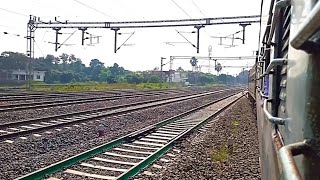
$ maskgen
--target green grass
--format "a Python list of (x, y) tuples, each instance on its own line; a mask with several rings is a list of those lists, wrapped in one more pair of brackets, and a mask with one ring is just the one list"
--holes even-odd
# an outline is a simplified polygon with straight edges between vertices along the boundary
[(97, 83), (91, 82), (93, 83), (87, 83), (65, 84), (51, 84), (37, 83), (32, 85), (32, 90), (35, 91), (59, 92), (71, 92), (92, 91), (108, 90), (121, 89), (132, 89), (139, 90), (150, 89), (154, 90), (165, 89), (169, 89), (182, 88), (183, 86), (179, 84), (167, 83), (145, 83), (137, 84), (121, 83), (111, 84)]
[(215, 162), (219, 162), (222, 163), (228, 161), (228, 160), (230, 156), (230, 152), (227, 145), (225, 144), (223, 145), (219, 148), (217, 150), (213, 150), (212, 153), (211, 159)]
[(221, 145), (221, 147), (212, 151), (212, 154), (211, 159), (215, 162), (221, 162), (219, 163), (227, 162), (230, 157), (234, 151), (238, 148), (238, 146), (234, 141), (233, 136), (237, 136), (240, 126), (240, 121), (235, 119), (231, 121), (231, 131), (232, 135), (228, 138), (228, 140), (226, 144)]

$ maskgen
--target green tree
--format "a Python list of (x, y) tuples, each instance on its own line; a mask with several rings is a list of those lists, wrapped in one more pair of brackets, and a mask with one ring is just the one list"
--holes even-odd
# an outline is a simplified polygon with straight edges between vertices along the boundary
[(125, 69), (117, 64), (118, 63), (113, 63), (115, 64), (111, 67), (109, 67), (109, 69), (112, 75), (115, 76), (120, 76), (125, 74)]
[(62, 73), (58, 70), (54, 69), (50, 69), (47, 73), (46, 71), (45, 82), (48, 83), (53, 83), (60, 82), (60, 78)]
[(70, 71), (65, 71), (61, 73), (60, 80), (61, 83), (69, 83), (73, 81), (76, 81), (76, 77), (77, 78), (75, 73)]
[(128, 83), (138, 84), (139, 83), (143, 82), (143, 77), (139, 76), (138, 74), (132, 73), (127, 75), (126, 74), (125, 78)]
[(65, 53), (63, 53), (63, 54), (59, 56), (60, 61), (62, 61), (62, 65), (64, 71), (65, 70), (67, 69), (67, 65), (69, 57), (69, 55)]
[(158, 77), (159, 76), (153, 75), (149, 78), (148, 82), (151, 83), (160, 83), (161, 81), (162, 80)]
[(92, 59), (89, 66), (89, 75), (91, 76), (91, 80), (96, 81), (100, 80), (99, 79), (99, 76), (102, 70), (105, 68), (104, 63), (97, 59)]
[(21, 53), (15, 52), (6, 51), (2, 53), (1, 52), (0, 61), (0, 69), (10, 70), (19, 69), (26, 69), (28, 61), (29, 62), (31, 62), (28, 57)]

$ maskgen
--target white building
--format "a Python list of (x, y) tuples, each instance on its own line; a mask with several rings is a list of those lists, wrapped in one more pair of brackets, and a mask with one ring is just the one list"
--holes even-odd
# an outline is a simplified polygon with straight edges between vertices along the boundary
[[(26, 81), (27, 79), (27, 72), (24, 70), (12, 70), (10, 73), (11, 78), (10, 78), (11, 80), (22, 81)], [(31, 74), (31, 79), (34, 81), (44, 81), (45, 76), (45, 72), (47, 71), (33, 71)]]
[(175, 71), (172, 75), (172, 82), (177, 82), (175, 83), (182, 82), (186, 82), (187, 78), (187, 73), (185, 72)]

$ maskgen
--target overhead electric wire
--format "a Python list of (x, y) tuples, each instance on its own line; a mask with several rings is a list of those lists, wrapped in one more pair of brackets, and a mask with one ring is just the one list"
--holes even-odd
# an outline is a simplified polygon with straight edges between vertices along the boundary
[(64, 42), (59, 45), (58, 49), (62, 47), (61, 46), (65, 44), (75, 33), (77, 30), (76, 30), (71, 34), (70, 35)]
[(0, 10), (8, 12), (14, 14), (26, 17), (28, 17), (30, 16), (17, 12), (6, 9), (0, 7)]
[[(191, 19), (193, 19), (180, 5), (173, 0), (171, 1), (182, 11)], [(210, 35), (204, 30), (204, 31), (210, 38)], [(203, 25), (200, 21), (198, 22), (202, 25)]]
[[(207, 17), (202, 11), (196, 3), (192, 0), (192, 2), (194, 5), (205, 18)], [(222, 20), (221, 18), (221, 22), (225, 22)]]
[(125, 43), (135, 34), (135, 30), (132, 34), (131, 32), (131, 35), (121, 44), (122, 45), (118, 47), (117, 50), (119, 50), (124, 44), (125, 46)]
[(0, 24), (0, 27), (3, 27), (13, 29), (18, 29), (15, 27), (8, 26), (6, 25)]
[(34, 38), (33, 40), (34, 42), (40, 51), (43, 57), (45, 56), (43, 52), (38, 44), (35, 40)]
[(177, 30), (176, 30), (178, 33), (179, 34), (190, 44), (195, 48), (197, 47), (191, 42)]
[(182, 7), (173, 0), (171, 1), (182, 11), (191, 19), (193, 18), (182, 8)]
[(101, 11), (95, 8), (84, 3), (79, 1), (80, 0), (72, 0), (88, 8), (97, 12), (106, 16), (115, 20), (119, 21), (119, 20)]
[(192, 2), (194, 5), (205, 18), (206, 16), (201, 10), (196, 3), (192, 0)]
[(16, 33), (12, 33), (8, 31), (3, 31), (2, 33), (5, 35), (10, 35), (14, 36), (21, 37), (21, 35)]

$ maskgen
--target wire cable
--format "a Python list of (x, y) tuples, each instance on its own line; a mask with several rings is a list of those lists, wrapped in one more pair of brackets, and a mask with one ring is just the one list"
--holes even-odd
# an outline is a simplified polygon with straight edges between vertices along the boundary
[(182, 11), (191, 19), (193, 18), (182, 8), (182, 7), (173, 0), (171, 1)]
[[(205, 19), (207, 17), (202, 11), (196, 3), (192, 0), (192, 2), (194, 5), (204, 17)], [(220, 18), (221, 22), (225, 22), (221, 19)]]
[(116, 49), (119, 50), (124, 44), (125, 46), (125, 43), (136, 33), (134, 32), (132, 33), (131, 34), (121, 45), (122, 46), (120, 46)]
[(97, 9), (93, 7), (81, 2), (78, 0), (72, 0), (90, 9), (95, 11), (108, 17), (115, 20), (119, 21), (119, 20), (101, 11), (100, 11)]
[(201, 10), (196, 3), (192, 0), (193, 5), (195, 6), (204, 17), (205, 19), (207, 17)]
[(8, 12), (14, 14), (26, 17), (30, 17), (29, 16), (21, 13), (9, 10), (8, 9), (0, 8), (0, 10)]
[(63, 44), (64, 46), (66, 42), (75, 34), (77, 30), (75, 30), (72, 34), (71, 33), (67, 39), (66, 38), (64, 42), (59, 45), (58, 49), (62, 47)]
[(37, 47), (40, 51), (43, 57), (45, 57), (44, 53), (43, 52), (38, 44), (35, 40), (34, 38), (33, 40)]
[[(173, 0), (171, 1), (182, 11), (191, 19), (193, 19), (180, 5)], [(207, 35), (207, 36), (211, 37), (210, 36), (205, 29), (204, 31)], [(203, 25), (200, 21), (198, 22), (202, 25)]]
[(176, 30), (178, 34), (182, 36), (187, 42), (195, 48), (197, 47), (191, 42), (177, 30)]

